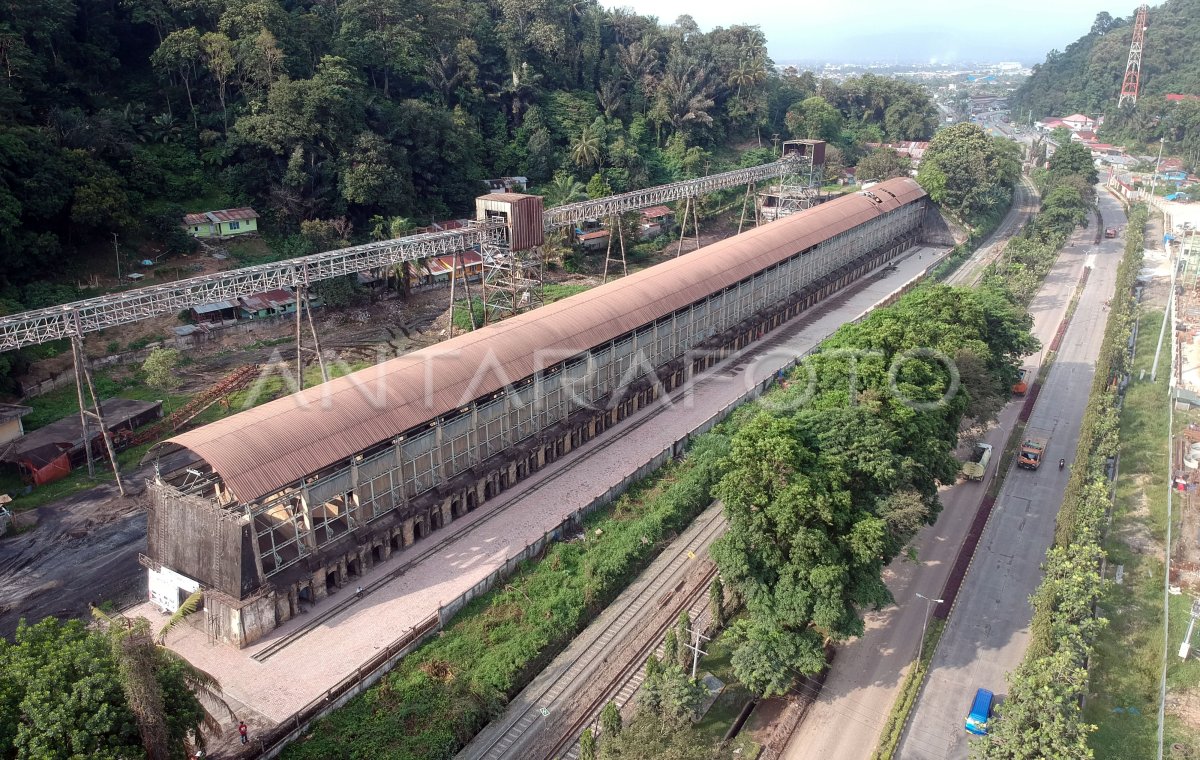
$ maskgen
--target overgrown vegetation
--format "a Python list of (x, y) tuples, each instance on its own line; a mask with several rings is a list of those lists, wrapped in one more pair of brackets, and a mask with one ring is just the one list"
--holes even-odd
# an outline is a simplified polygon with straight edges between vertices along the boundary
[[(637, 711), (626, 725), (601, 720), (602, 728), (598, 740), (599, 749), (597, 756), (603, 760), (639, 760), (643, 758), (671, 758), (675, 760), (711, 760), (728, 758), (755, 757), (760, 747), (744, 732), (727, 743), (722, 741), (743, 708), (753, 697), (750, 691), (736, 680), (730, 660), (732, 652), (730, 636), (724, 632), (706, 645), (707, 653), (701, 660), (700, 672), (710, 672), (725, 685), (717, 699), (698, 721), (678, 720), (671, 711), (661, 709), (662, 699), (645, 700), (639, 696)], [(670, 683), (675, 701), (686, 700), (697, 693), (680, 671), (665, 677), (663, 667), (654, 660), (647, 664), (648, 678), (654, 674), (661, 694), (663, 682)]]
[(962, 123), (939, 131), (933, 137), (923, 157), (917, 178), (932, 200), (970, 226), (978, 225), (989, 219), (998, 219), (1011, 203), (1013, 189), (1019, 180), (1021, 168), (1021, 147), (1011, 140), (991, 138), (978, 124)]
[(972, 757), (990, 760), (1026, 758), (1090, 758), (1089, 735), (1095, 728), (1084, 720), (1080, 702), (1087, 692), (1087, 667), (1097, 636), (1107, 621), (1093, 613), (1105, 585), (1101, 575), (1102, 535), (1110, 504), (1107, 464), (1117, 454), (1119, 400), (1116, 381), (1128, 374), (1129, 364), (1128, 342), (1134, 306), (1130, 294), (1141, 266), (1147, 210), (1140, 206), (1131, 211), (1123, 259), (1118, 270), (1116, 292), (1096, 366), (1090, 401), (1081, 426), (1076, 458), (1056, 525), (1055, 542), (1047, 553), (1043, 579), (1032, 599), (1034, 610), (1029, 647), (1021, 664), (1008, 675), (1009, 693), (997, 709), (997, 717), (982, 740), (972, 743)]
[(581, 538), (552, 546), (541, 561), (528, 563), (504, 584), (470, 603), (441, 635), (401, 661), (381, 683), (312, 727), (310, 733), (287, 748), (284, 758), (326, 758), (340, 755), (349, 744), (359, 756), (422, 759), (452, 756), (651, 561), (660, 549), (711, 502), (710, 491), (718, 471), (715, 465), (728, 449), (727, 434), (719, 428), (696, 440), (683, 462), (670, 465), (619, 499), (615, 506), (586, 520)]
[(726, 585), (745, 600), (747, 614), (730, 629), (737, 643), (732, 662), (739, 680), (761, 695), (786, 693), (795, 674), (814, 674), (823, 669), (825, 643), (862, 635), (862, 608), (878, 608), (893, 600), (881, 577), (883, 569), (923, 524), (932, 523), (939, 511), (937, 483), (954, 481), (959, 465), (952, 456), (963, 414), (984, 418), (1006, 396), (1020, 358), (1034, 348), (1029, 317), (1001, 290), (986, 287), (976, 290), (924, 287), (858, 323), (844, 326), (790, 376), (788, 388), (775, 392), (732, 437), (729, 455), (719, 464), (723, 475), (714, 492), (725, 505), (731, 528), (711, 549)]
[(191, 688), (198, 672), (149, 637), (144, 619), (103, 631), (87, 628), (79, 621), (62, 622), (48, 617), (35, 625), (21, 623), (12, 642), (0, 637), (0, 757), (21, 760), (85, 757), (106, 760), (146, 757), (153, 746), (157, 757), (183, 760), (206, 717), (204, 710)]

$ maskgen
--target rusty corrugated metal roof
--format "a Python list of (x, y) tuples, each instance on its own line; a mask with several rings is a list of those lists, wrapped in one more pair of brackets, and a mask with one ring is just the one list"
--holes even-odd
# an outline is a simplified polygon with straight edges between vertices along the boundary
[(688, 305), (822, 241), (925, 195), (913, 179), (899, 178), (876, 185), (871, 191), (879, 201), (860, 193), (845, 196), (585, 292), (252, 409), (171, 438), (163, 444), (187, 448), (207, 461), (242, 502), (268, 495), (311, 474), (549, 366)]
[(237, 208), (206, 212), (192, 213), (185, 214), (184, 219), (185, 225), (189, 226), (230, 221), (239, 221), (255, 219), (259, 216), (250, 206)]

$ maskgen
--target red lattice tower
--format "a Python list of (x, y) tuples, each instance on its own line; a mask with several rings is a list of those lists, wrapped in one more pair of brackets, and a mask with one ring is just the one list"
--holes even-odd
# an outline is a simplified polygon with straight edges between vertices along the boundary
[(1144, 45), (1144, 37), (1147, 26), (1148, 5), (1141, 5), (1137, 12), (1126, 70), (1124, 76), (1118, 106), (1122, 106), (1128, 101), (1135, 106), (1137, 101), (1140, 81), (1140, 70)]

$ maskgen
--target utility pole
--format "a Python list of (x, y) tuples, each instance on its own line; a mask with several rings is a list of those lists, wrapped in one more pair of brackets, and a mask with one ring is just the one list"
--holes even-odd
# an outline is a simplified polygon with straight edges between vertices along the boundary
[(923, 644), (927, 628), (928, 620), (931, 614), (933, 604), (937, 603), (939, 604), (943, 602), (943, 599), (935, 599), (916, 593), (916, 597), (926, 600), (927, 604), (927, 610), (924, 618), (921, 637), (919, 644), (917, 663), (919, 664), (923, 655)]
[(1154, 172), (1152, 177), (1151, 194), (1151, 198), (1155, 195), (1157, 179), (1159, 171), (1165, 138), (1163, 136), (1160, 140), (1160, 147), (1156, 161)]
[(704, 636), (697, 631), (693, 631), (689, 629), (688, 633), (692, 635), (694, 643), (685, 643), (684, 646), (693, 651), (693, 661), (691, 673), (691, 678), (695, 680), (699, 657), (708, 653), (701, 650), (701, 640), (706, 641), (711, 641), (709, 637)]
[(116, 261), (118, 283), (120, 282), (122, 277), (121, 270), (121, 265), (117, 233), (113, 232), (112, 234), (114, 246), (114, 250)]

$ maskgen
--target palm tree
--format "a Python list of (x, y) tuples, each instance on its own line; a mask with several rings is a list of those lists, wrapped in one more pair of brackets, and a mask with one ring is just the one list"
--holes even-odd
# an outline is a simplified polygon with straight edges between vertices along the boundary
[(579, 135), (570, 148), (570, 153), (573, 161), (582, 168), (598, 167), (601, 161), (602, 141), (599, 132), (590, 125), (585, 125)]
[(669, 123), (677, 133), (691, 124), (711, 125), (714, 119), (708, 112), (715, 104), (712, 95), (712, 87), (708, 80), (708, 70), (680, 56), (671, 60), (660, 84), (653, 117), (660, 123)]
[[(168, 724), (162, 689), (156, 674), (166, 665), (180, 667), (186, 687), (196, 696), (203, 711), (201, 725), (216, 735), (221, 734), (221, 724), (209, 710), (209, 705), (220, 706), (230, 719), (236, 716), (225, 701), (221, 687), (214, 677), (196, 667), (164, 645), (167, 634), (188, 616), (196, 611), (203, 598), (203, 591), (198, 590), (189, 596), (156, 635), (152, 635), (149, 621), (142, 617), (131, 619), (118, 615), (112, 617), (95, 607), (91, 607), (93, 616), (108, 632), (122, 687), (129, 707), (135, 718), (148, 760), (166, 760), (176, 754), (171, 751)], [(194, 726), (191, 731), (194, 738), (199, 741), (199, 726)]]
[[(547, 208), (563, 205), (588, 198), (585, 185), (577, 180), (573, 175), (560, 171), (555, 174), (553, 179), (544, 189), (542, 194), (544, 202)], [(560, 227), (548, 233), (548, 244), (546, 250), (548, 256), (559, 258), (564, 254), (568, 230)]]
[(499, 88), (498, 96), (508, 98), (511, 111), (513, 127), (521, 127), (525, 110), (536, 94), (536, 89), (543, 76), (529, 67), (528, 63), (523, 63), (518, 67), (514, 67), (511, 72), (511, 82), (507, 82)]
[(604, 82), (596, 92), (597, 100), (603, 114), (607, 117), (614, 117), (622, 105), (623, 92), (619, 81), (610, 80)]
[(544, 202), (548, 208), (586, 199), (586, 189), (584, 184), (578, 181), (575, 177), (564, 172), (557, 172), (543, 194)]

